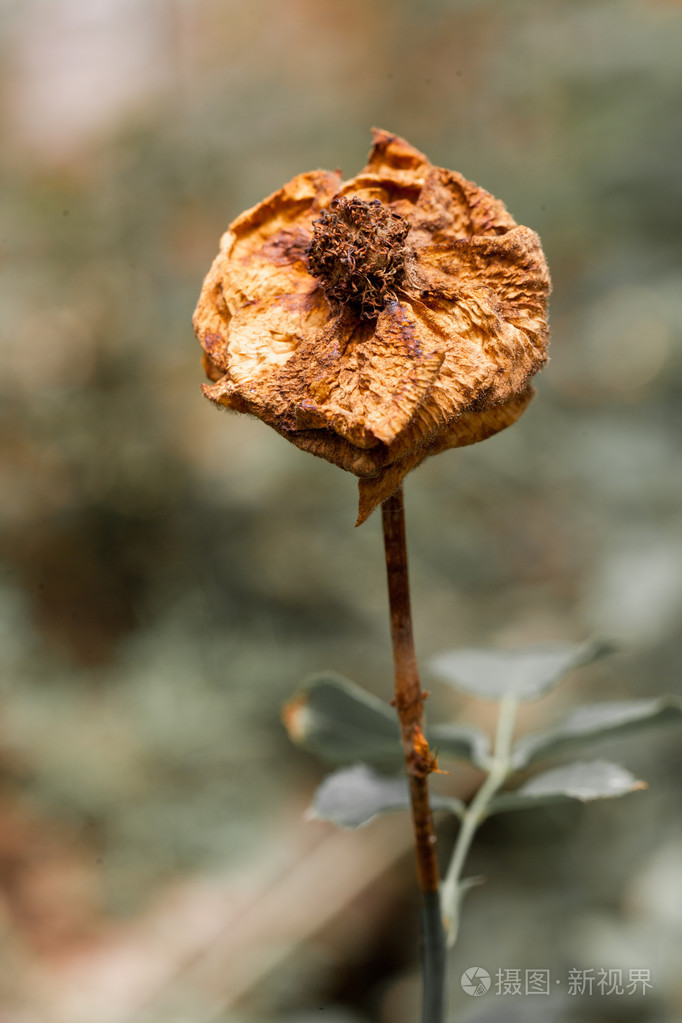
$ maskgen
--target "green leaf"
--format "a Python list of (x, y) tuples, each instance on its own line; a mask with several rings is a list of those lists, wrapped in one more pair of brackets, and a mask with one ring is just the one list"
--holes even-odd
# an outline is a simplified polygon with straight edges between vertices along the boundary
[(312, 804), (307, 814), (308, 818), (326, 820), (344, 828), (356, 828), (364, 826), (380, 814), (392, 811), (408, 809), (410, 801), (406, 777), (381, 777), (364, 763), (337, 771), (327, 777), (316, 790)]
[(581, 748), (596, 740), (613, 738), (635, 733), (654, 727), (675, 723), (679, 724), (682, 720), (682, 700), (673, 696), (645, 700), (601, 702), (577, 708), (554, 728), (545, 732), (526, 736), (517, 743), (513, 751), (512, 764), (514, 768), (520, 768), (548, 757)]
[(360, 760), (381, 764), (386, 767), (397, 767), (404, 762), (397, 715), (393, 708), (347, 679), (332, 672), (324, 672), (305, 681), (304, 685), (284, 708), (283, 720), (292, 741), (332, 763), (351, 763)]
[[(327, 820), (343, 828), (358, 828), (367, 824), (380, 814), (410, 808), (410, 798), (406, 776), (392, 777), (382, 776), (363, 763), (350, 767), (341, 769), (328, 776), (317, 789), (311, 806), (307, 813), (309, 819)], [(464, 811), (464, 805), (454, 797), (431, 796), (431, 808), (447, 810), (460, 816)]]
[(488, 816), (496, 813), (548, 805), (573, 800), (584, 802), (600, 799), (617, 797), (645, 788), (647, 784), (636, 779), (628, 770), (610, 762), (597, 760), (590, 762), (576, 762), (536, 775), (514, 792), (501, 794), (492, 801), (488, 808)]
[(455, 724), (437, 724), (427, 730), (427, 738), (430, 746), (439, 756), (448, 757), (469, 762), (481, 768), (486, 768), (490, 750), (490, 741), (488, 736), (480, 730), (472, 726)]
[(513, 696), (520, 700), (536, 700), (559, 683), (569, 671), (591, 662), (615, 650), (611, 644), (596, 641), (579, 644), (558, 643), (503, 650), (480, 648), (465, 648), (440, 654), (431, 660), (430, 668), (438, 678), (454, 687), (483, 699), (499, 700), (506, 696)]

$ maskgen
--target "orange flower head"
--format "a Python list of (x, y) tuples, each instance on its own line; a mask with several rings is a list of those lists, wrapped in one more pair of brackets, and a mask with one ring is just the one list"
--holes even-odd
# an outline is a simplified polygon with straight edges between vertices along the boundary
[(537, 234), (516, 224), (501, 202), (457, 173), (432, 165), (424, 155), (397, 136), (377, 130), (366, 168), (345, 183), (337, 172), (314, 171), (300, 175), (234, 221), (221, 240), (220, 250), (205, 280), (194, 317), (195, 330), (205, 352), (206, 396), (215, 404), (257, 416), (295, 444), (359, 476), (360, 500), (358, 524), (398, 488), (404, 476), (431, 454), (483, 440), (510, 425), (522, 414), (534, 392), (529, 380), (547, 362), (549, 274)]

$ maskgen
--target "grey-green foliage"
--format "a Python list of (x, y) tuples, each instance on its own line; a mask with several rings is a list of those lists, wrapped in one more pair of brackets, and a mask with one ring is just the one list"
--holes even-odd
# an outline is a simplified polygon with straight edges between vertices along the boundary
[[(389, 769), (402, 767), (403, 757), (398, 720), (394, 708), (342, 676), (331, 672), (322, 672), (309, 678), (288, 704), (284, 716), (286, 726), (293, 741), (327, 761), (336, 764), (351, 764), (361, 760)], [(430, 745), (446, 756), (470, 762), (482, 766), (489, 749), (489, 740), (485, 734), (472, 726), (455, 723), (437, 724), (426, 733)]]
[(285, 709), (284, 719), (291, 738), (298, 744), (331, 763), (349, 763), (365, 761), (389, 768), (401, 766), (403, 760), (397, 716), (393, 708), (343, 676), (330, 672), (323, 672), (307, 679)]
[[(404, 775), (390, 777), (381, 775), (365, 764), (359, 764), (341, 769), (328, 776), (317, 789), (308, 816), (313, 818), (331, 821), (341, 827), (356, 828), (364, 826), (380, 814), (409, 808), (409, 794), (407, 781)], [(465, 808), (459, 799), (434, 795), (431, 802), (433, 808), (447, 810), (459, 815)]]
[(548, 805), (569, 800), (584, 802), (621, 796), (646, 787), (642, 782), (637, 780), (627, 769), (603, 760), (578, 762), (562, 766), (537, 775), (512, 792), (501, 794), (489, 804), (488, 814)]
[[(665, 724), (678, 723), (682, 718), (682, 702), (673, 696), (645, 700), (603, 702), (577, 708), (550, 729), (519, 739), (501, 770), (487, 736), (476, 728), (455, 722), (435, 723), (426, 730), (427, 740), (440, 757), (466, 761), (487, 773), (494, 768), (506, 789), (490, 800), (483, 815), (536, 807), (569, 800), (586, 801), (617, 797), (644, 787), (627, 769), (604, 760), (585, 761), (550, 769), (513, 784), (519, 771), (564, 753), (580, 750), (599, 740), (614, 738)], [(382, 813), (409, 807), (409, 796), (405, 778), (380, 771), (396, 772), (402, 763), (399, 725), (393, 708), (345, 678), (328, 672), (310, 678), (289, 705), (284, 717), (293, 740), (331, 763), (349, 765), (333, 773), (319, 786), (310, 811), (311, 815), (350, 828), (363, 826)], [(431, 661), (433, 672), (450, 685), (484, 699), (521, 701), (539, 698), (559, 683), (571, 670), (594, 661), (613, 650), (606, 642), (533, 646), (512, 650), (463, 649), (442, 654)], [(461, 818), (467, 810), (457, 798), (432, 794), (432, 808), (449, 811)]]
[(560, 643), (531, 646), (510, 650), (500, 650), (480, 648), (464, 648), (440, 654), (431, 660), (430, 667), (436, 677), (460, 690), (483, 699), (499, 700), (506, 696), (513, 696), (520, 700), (534, 700), (544, 695), (555, 686), (573, 669), (588, 664), (613, 651), (612, 644), (597, 641), (580, 644)]
[(678, 697), (668, 696), (645, 700), (599, 702), (578, 707), (551, 729), (544, 732), (528, 735), (519, 740), (514, 748), (513, 767), (520, 768), (549, 757), (581, 749), (597, 740), (619, 737), (666, 724), (679, 722), (682, 718), (682, 702)]

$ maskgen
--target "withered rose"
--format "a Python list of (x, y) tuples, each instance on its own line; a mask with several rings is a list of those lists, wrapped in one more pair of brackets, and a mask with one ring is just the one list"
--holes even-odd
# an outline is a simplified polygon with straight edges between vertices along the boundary
[(516, 224), (501, 202), (457, 173), (432, 165), (424, 155), (397, 136), (376, 130), (367, 167), (345, 183), (339, 173), (314, 171), (300, 175), (234, 221), (221, 240), (220, 250), (205, 280), (193, 322), (205, 352), (206, 396), (218, 405), (257, 416), (297, 446), (329, 460), (359, 477), (360, 499), (358, 525), (398, 487), (403, 477), (431, 454), (483, 440), (516, 421), (534, 394), (529, 380), (546, 363), (547, 333), (546, 310), (551, 281), (537, 234)]

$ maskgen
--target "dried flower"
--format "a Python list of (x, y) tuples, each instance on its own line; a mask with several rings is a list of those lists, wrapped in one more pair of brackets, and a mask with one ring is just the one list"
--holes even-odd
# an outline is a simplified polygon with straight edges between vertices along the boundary
[(546, 362), (549, 275), (538, 236), (530, 229), (517, 225), (501, 202), (455, 172), (433, 166), (424, 155), (397, 136), (376, 130), (368, 164), (359, 175), (343, 183), (339, 173), (315, 171), (300, 175), (234, 221), (205, 280), (193, 322), (205, 353), (206, 395), (213, 403), (257, 416), (297, 446), (329, 460), (360, 477), (359, 524), (396, 489), (405, 475), (431, 454), (483, 440), (511, 424), (522, 414), (534, 392), (529, 380)]

